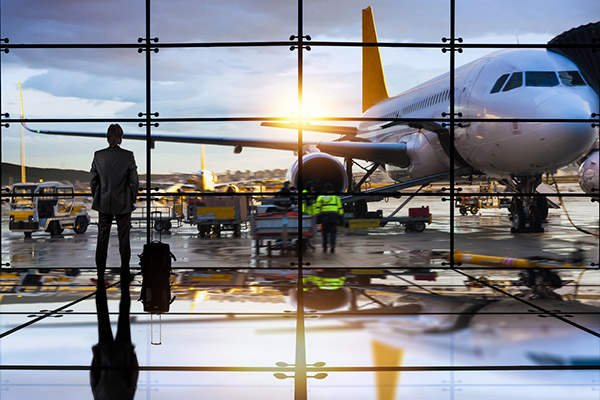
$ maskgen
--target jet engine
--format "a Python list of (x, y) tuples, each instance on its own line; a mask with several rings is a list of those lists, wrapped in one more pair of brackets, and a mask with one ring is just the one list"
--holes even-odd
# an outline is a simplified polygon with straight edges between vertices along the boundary
[(599, 191), (599, 181), (600, 177), (599, 172), (599, 150), (597, 149), (590, 153), (589, 156), (584, 159), (579, 168), (578, 174), (579, 176), (579, 182), (580, 186), (585, 193), (598, 195)]
[[(343, 192), (347, 189), (348, 182), (345, 167), (335, 158), (328, 154), (320, 152), (307, 153), (302, 158), (302, 164), (303, 186), (304, 188), (308, 182), (311, 182), (317, 191), (321, 191), (326, 183), (331, 183), (335, 192)], [(299, 183), (298, 176), (298, 161), (296, 161), (288, 171), (287, 178), (293, 187), (298, 187)]]

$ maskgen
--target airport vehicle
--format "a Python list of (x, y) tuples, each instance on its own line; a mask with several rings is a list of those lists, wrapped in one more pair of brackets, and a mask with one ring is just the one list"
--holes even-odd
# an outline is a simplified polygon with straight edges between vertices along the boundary
[[(330, 181), (338, 193), (347, 189), (349, 172), (353, 158), (373, 162), (372, 171), (380, 167), (399, 184), (388, 186), (388, 192), (445, 179), (450, 175), (484, 175), (504, 180), (514, 186), (521, 195), (514, 197), (514, 205), (511, 209), (512, 231), (517, 232), (540, 232), (547, 205), (543, 197), (528, 195), (535, 192), (544, 173), (551, 173), (585, 157), (597, 159), (598, 150), (593, 149), (598, 130), (587, 122), (599, 109), (596, 91), (600, 83), (592, 63), (588, 63), (573, 49), (558, 47), (565, 44), (593, 44), (589, 38), (600, 22), (569, 30), (551, 40), (549, 49), (512, 49), (498, 51), (456, 68), (452, 87), (449, 73), (443, 74), (393, 97), (388, 96), (378, 47), (363, 47), (363, 117), (368, 118), (356, 127), (292, 123), (264, 122), (263, 126), (321, 132), (340, 136), (336, 141), (312, 141), (303, 143), (303, 185), (310, 181), (319, 186)], [(252, 138), (230, 138), (199, 136), (151, 135), (152, 142), (194, 143), (233, 146), (238, 154), (245, 147), (254, 147), (298, 151), (298, 142)], [(363, 42), (376, 43), (377, 39), (372, 11), (369, 7), (363, 11)], [(104, 137), (103, 133), (72, 132), (31, 129), (24, 125), (29, 130), (36, 133), (94, 137)], [(580, 176), (598, 176), (598, 163), (583, 161)], [(289, 180), (299, 188), (297, 161), (289, 170)], [(448, 115), (467, 120), (448, 129)], [(125, 139), (146, 140), (146, 134), (124, 134)], [(345, 157), (347, 168), (335, 158)]]
[(14, 232), (23, 232), (26, 237), (30, 237), (33, 232), (44, 230), (53, 236), (61, 234), (66, 228), (71, 229), (78, 234), (85, 233), (90, 222), (86, 206), (81, 202), (75, 200), (73, 186), (61, 184), (57, 182), (43, 182), (38, 184), (30, 183), (21, 183), (12, 185), (9, 218), (9, 229)]
[(481, 195), (475, 196), (459, 196), (455, 201), (455, 207), (458, 208), (461, 215), (467, 215), (469, 212), (474, 215), (478, 213), (480, 209), (501, 208), (509, 208), (511, 204), (511, 199), (507, 197), (503, 197), (496, 195), (497, 191), (489, 184), (480, 184), (478, 192)]
[(208, 196), (201, 198), (190, 197), (188, 200), (187, 213), (188, 218), (185, 222), (196, 225), (201, 237), (212, 234), (219, 236), (222, 231), (229, 230), (233, 231), (233, 236), (238, 237), (241, 235), (242, 225), (248, 222), (248, 197), (244, 196)]
[(353, 212), (347, 213), (344, 214), (344, 225), (351, 229), (358, 229), (383, 227), (390, 223), (394, 222), (404, 226), (407, 231), (421, 232), (426, 229), (426, 224), (430, 224), (432, 221), (432, 217), (428, 206), (419, 207), (409, 208), (408, 216), (396, 217), (394, 212), (390, 216), (384, 217), (381, 210), (366, 213), (363, 218), (356, 217)]

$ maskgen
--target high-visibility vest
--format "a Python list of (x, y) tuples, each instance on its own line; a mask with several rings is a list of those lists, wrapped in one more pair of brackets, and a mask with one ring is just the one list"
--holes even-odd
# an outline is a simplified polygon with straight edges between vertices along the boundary
[(333, 195), (318, 195), (315, 205), (315, 209), (316, 207), (315, 213), (332, 212), (338, 213), (339, 215), (343, 215), (344, 211), (343, 212), (343, 207), (339, 196)]
[(345, 283), (347, 277), (331, 278), (326, 278), (315, 276), (308, 276), (303, 278), (303, 282), (305, 285), (303, 289), (305, 291), (309, 290), (309, 284), (313, 285), (322, 290), (336, 290), (342, 287)]

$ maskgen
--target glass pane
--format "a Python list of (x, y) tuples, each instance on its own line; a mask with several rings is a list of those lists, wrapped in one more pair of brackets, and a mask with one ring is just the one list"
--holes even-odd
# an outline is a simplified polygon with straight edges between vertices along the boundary
[[(41, 43), (45, 44), (58, 43), (137, 43), (138, 37), (143, 36), (145, 31), (144, 3), (121, 0), (112, 1), (109, 7), (105, 4), (63, 3), (59, 4), (46, 2), (40, 2), (24, 3), (16, 0), (3, 2), (1, 7), (2, 21), (2, 38), (9, 38), (10, 43)], [(50, 54), (58, 55), (59, 50), (46, 50)]]
[[(457, 36), (461, 37), (468, 43), (504, 43), (517, 44), (534, 43), (545, 44), (554, 37), (566, 31), (589, 23), (589, 13), (594, 13), (598, 11), (598, 5), (582, 1), (580, 7), (564, 9), (557, 3), (550, 4), (543, 0), (533, 0), (524, 4), (514, 0), (494, 4), (489, 7), (473, 0), (456, 3), (456, 28)], [(482, 55), (490, 53), (489, 49), (481, 49)], [(535, 24), (530, 23), (535, 20)]]

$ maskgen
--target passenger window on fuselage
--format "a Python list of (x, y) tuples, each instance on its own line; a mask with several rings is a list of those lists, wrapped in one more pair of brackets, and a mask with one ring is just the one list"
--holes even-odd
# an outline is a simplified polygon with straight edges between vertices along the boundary
[(526, 77), (525, 82), (526, 86), (541, 87), (550, 87), (557, 86), (559, 83), (555, 71), (529, 71), (525, 73)]
[(586, 85), (578, 71), (559, 71), (559, 77), (561, 81), (562, 84), (566, 86), (584, 86)]
[(508, 78), (510, 74), (505, 74), (498, 78), (498, 79), (494, 85), (490, 93), (495, 93), (499, 92), (503, 85), (506, 81)]
[(512, 74), (506, 85), (503, 90), (503, 92), (505, 92), (519, 87), (522, 86), (523, 80), (522, 76), (522, 72), (517, 72)]

